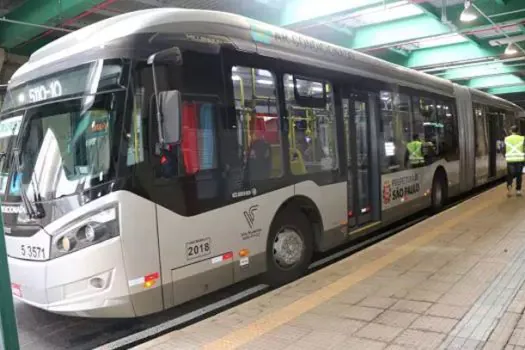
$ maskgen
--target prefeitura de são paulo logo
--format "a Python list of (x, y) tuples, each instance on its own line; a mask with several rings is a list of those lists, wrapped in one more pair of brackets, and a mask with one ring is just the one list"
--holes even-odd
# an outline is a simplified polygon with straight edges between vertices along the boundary
[(386, 204), (390, 203), (391, 199), (391, 186), (390, 181), (386, 181), (383, 185), (383, 200), (384, 204)]

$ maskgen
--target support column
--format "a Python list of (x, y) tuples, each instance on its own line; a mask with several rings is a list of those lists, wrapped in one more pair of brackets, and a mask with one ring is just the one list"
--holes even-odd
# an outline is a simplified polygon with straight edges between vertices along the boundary
[(7, 257), (4, 231), (3, 218), (0, 214), (0, 295), (2, 296), (0, 299), (0, 349), (15, 350), (19, 350), (19, 342), (18, 338), (16, 320), (15, 316), (11, 285), (9, 272), (7, 264)]

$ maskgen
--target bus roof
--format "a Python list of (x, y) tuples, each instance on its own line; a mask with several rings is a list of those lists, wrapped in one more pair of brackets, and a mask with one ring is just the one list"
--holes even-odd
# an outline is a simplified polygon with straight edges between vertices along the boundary
[[(292, 31), (234, 14), (214, 11), (167, 8), (159, 8), (132, 12), (109, 18), (78, 30), (54, 41), (33, 53), (28, 61), (13, 75), (13, 79), (17, 79), (25, 74), (44, 66), (50, 66), (83, 52), (97, 48), (101, 48), (114, 42), (140, 33), (151, 33), (153, 38), (156, 33), (179, 34), (188, 34), (202, 36), (193, 40), (211, 40), (228, 42), (246, 51), (259, 53), (268, 56), (302, 62), (329, 69), (333, 69), (364, 77), (452, 96), (458, 86), (450, 81), (388, 62), (357, 51), (330, 44)], [(503, 99), (478, 90), (469, 89), (474, 101), (490, 103), (507, 109), (522, 110), (516, 105)]]

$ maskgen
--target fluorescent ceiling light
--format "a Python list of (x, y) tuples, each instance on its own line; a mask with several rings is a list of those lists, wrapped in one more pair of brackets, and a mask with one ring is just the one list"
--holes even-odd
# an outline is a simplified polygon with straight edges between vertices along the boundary
[(255, 81), (259, 84), (264, 85), (273, 85), (273, 81), (271, 80), (262, 79), (258, 79)]
[(362, 26), (386, 22), (408, 17), (419, 15), (423, 13), (423, 10), (417, 6), (412, 4), (407, 1), (400, 1), (393, 3), (379, 6), (355, 12), (351, 16), (350, 21), (355, 22), (355, 26)]
[(448, 34), (439, 36), (420, 41), (417, 43), (418, 49), (422, 49), (440, 46), (449, 45), (460, 43), (468, 41), (465, 37), (459, 34)]
[(477, 12), (472, 5), (471, 1), (469, 0), (465, 0), (464, 6), (465, 8), (462, 12), (460, 16), (460, 21), (465, 22), (471, 22), (475, 20), (478, 16)]

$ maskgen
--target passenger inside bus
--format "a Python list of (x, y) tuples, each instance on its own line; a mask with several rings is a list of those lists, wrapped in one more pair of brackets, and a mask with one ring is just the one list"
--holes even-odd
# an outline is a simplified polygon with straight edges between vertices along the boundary
[(259, 129), (256, 129), (253, 134), (253, 138), (247, 153), (247, 160), (246, 162), (247, 166), (248, 178), (252, 180), (262, 180), (271, 178), (272, 166), (271, 148), (269, 143), (265, 140), (265, 136), (263, 131)]

